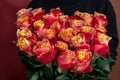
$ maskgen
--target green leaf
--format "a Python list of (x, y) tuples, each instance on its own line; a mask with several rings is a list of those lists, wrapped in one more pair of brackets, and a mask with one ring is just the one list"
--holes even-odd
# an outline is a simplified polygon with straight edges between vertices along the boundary
[(94, 54), (92, 57), (92, 63), (96, 63), (95, 62), (100, 56)]
[(30, 80), (38, 80), (39, 76), (39, 75), (36, 71), (31, 78)]
[(67, 76), (63, 75), (61, 75), (57, 77), (56, 80), (70, 80)]
[(104, 69), (109, 72), (111, 71), (110, 66), (108, 65), (106, 65)]
[(38, 68), (44, 66), (43, 64), (39, 64), (37, 65), (37, 64), (32, 66), (35, 68)]
[(60, 73), (62, 73), (62, 71), (58, 66), (57, 71)]
[(103, 57), (100, 57), (96, 62), (97, 65), (100, 69), (105, 70), (110, 72), (109, 60)]
[(96, 68), (93, 69), (98, 73), (96, 74), (94, 72), (94, 75), (106, 75), (105, 74), (103, 71), (103, 70)]
[(29, 79), (33, 76), (34, 73), (30, 71), (29, 72), (28, 70), (26, 74)]
[(96, 77), (96, 79), (94, 80), (111, 80), (106, 76), (99, 76), (101, 77)]
[(61, 73), (61, 74), (66, 75), (68, 74), (68, 70), (63, 70)]

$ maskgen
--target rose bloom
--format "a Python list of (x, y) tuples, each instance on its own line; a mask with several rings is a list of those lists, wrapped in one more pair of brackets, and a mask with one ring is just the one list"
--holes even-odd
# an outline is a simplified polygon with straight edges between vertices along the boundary
[(54, 8), (56, 9), (51, 9), (49, 14), (54, 15), (52, 16), (58, 17), (63, 14), (60, 9), (61, 8)]
[(56, 21), (57, 21), (57, 17), (53, 16), (55, 15), (50, 14), (46, 14), (44, 17), (45, 22), (47, 23), (48, 27), (51, 25)]
[(96, 33), (96, 32), (95, 28), (88, 26), (84, 26), (80, 27), (80, 32), (82, 32), (85, 36), (86, 41), (88, 42), (93, 39), (94, 39), (94, 37)]
[(74, 65), (75, 67), (76, 61), (75, 56), (75, 52), (70, 50), (65, 50), (67, 51), (63, 52), (58, 56), (57, 63), (60, 68), (60, 69), (65, 70), (67, 70), (73, 67)]
[(22, 29), (18, 29), (17, 32), (17, 37), (31, 37), (32, 35), (32, 33), (30, 29), (26, 28), (20, 28)]
[(16, 14), (18, 15), (17, 22), (17, 26), (20, 27), (28, 27), (26, 28), (30, 27), (31, 23), (30, 21), (31, 21), (32, 14), (28, 11), (30, 10), (26, 10), (26, 12), (23, 12), (21, 11)]
[(57, 44), (56, 42), (55, 46), (58, 51), (64, 51), (68, 49), (68, 47), (67, 43), (61, 41), (57, 41)]
[(102, 56), (107, 56), (109, 54), (107, 54), (109, 51), (109, 45), (108, 44), (111, 39), (112, 38), (107, 35), (103, 33), (98, 32), (96, 35), (95, 40), (94, 39), (91, 43), (91, 50), (96, 54)]
[(34, 20), (33, 27), (34, 29), (38, 31), (38, 30), (42, 30), (45, 26), (45, 24), (43, 20), (36, 20), (35, 22)]
[(62, 26), (59, 21), (57, 21), (53, 22), (53, 23), (50, 27), (50, 29), (54, 30), (55, 34), (58, 34), (61, 30), (65, 29), (65, 26)]
[(38, 8), (33, 10), (32, 11), (33, 18), (34, 20), (38, 20), (42, 19), (45, 13), (45, 12), (42, 8)]
[(55, 38), (55, 34), (54, 30), (50, 29), (46, 29), (44, 30), (43, 31), (43, 37), (49, 39), (54, 39)]
[(40, 39), (44, 38), (43, 37), (43, 31), (45, 28), (45, 22), (42, 20), (36, 20), (35, 22), (34, 20), (33, 27), (34, 29), (33, 30)]
[(103, 14), (101, 14), (96, 12), (95, 11), (94, 16), (98, 23), (98, 25), (105, 27), (106, 27), (106, 26), (108, 23), (108, 21), (105, 15)]
[(58, 35), (59, 38), (67, 42), (69, 42), (72, 37), (78, 33), (73, 29), (71, 28), (66, 28), (68, 29), (65, 29), (61, 31), (60, 32)]
[(38, 60), (43, 64), (47, 64), (51, 62), (55, 59), (56, 53), (54, 49), (54, 46), (50, 44), (49, 40), (45, 39), (41, 40), (43, 41), (38, 41), (34, 47), (33, 50), (34, 54), (36, 54)]
[(75, 19), (71, 21), (70, 25), (75, 31), (80, 32), (80, 27), (84, 25), (84, 21), (82, 20), (78, 20), (76, 19), (75, 21)]
[(62, 29), (64, 28), (68, 28), (70, 25), (71, 18), (69, 17), (67, 16), (69, 15), (62, 15), (58, 17), (58, 20), (60, 24)]
[(26, 54), (31, 55), (32, 55), (31, 51), (31, 47), (32, 43), (27, 39), (24, 37), (20, 37), (19, 39), (18, 37), (17, 44), (17, 45), (20, 49), (21, 50), (26, 52)]
[(87, 48), (85, 49), (90, 49), (90, 46), (86, 43), (85, 36), (84, 34), (79, 34), (75, 36), (73, 36), (70, 40), (70, 47), (79, 48), (83, 48), (81, 49)]
[(75, 73), (80, 74), (87, 72), (91, 72), (92, 70), (92, 66), (91, 68), (90, 63), (92, 58), (92, 54), (89, 50), (85, 49), (80, 49), (82, 50), (77, 50), (76, 52), (77, 64), (70, 70)]
[(18, 17), (24, 14), (31, 14), (31, 12), (32, 8), (28, 8), (30, 9), (22, 9), (20, 10), (16, 13)]
[(84, 25), (92, 26), (93, 16), (92, 14), (81, 12), (77, 11), (73, 14), (76, 16), (80, 17), (80, 19), (84, 20)]

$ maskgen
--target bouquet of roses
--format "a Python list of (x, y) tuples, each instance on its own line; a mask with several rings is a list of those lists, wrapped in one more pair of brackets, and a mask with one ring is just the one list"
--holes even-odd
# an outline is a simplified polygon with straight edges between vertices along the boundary
[(41, 8), (34, 9), (28, 8), (30, 9), (22, 9), (17, 12), (17, 22), (16, 20), (17, 26), (17, 45), (19, 49), (19, 55), (21, 59), (27, 67), (29, 71), (27, 72), (27, 76), (32, 80), (109, 80), (108, 76), (105, 73), (110, 71), (109, 62), (113, 61), (109, 55), (109, 48), (108, 44), (111, 38), (105, 33), (107, 32), (106, 27), (108, 23), (108, 21), (105, 15), (100, 13), (96, 12), (93, 14), (82, 12), (76, 11), (72, 16), (64, 15), (59, 8), (51, 9), (49, 13), (46, 14), (45, 12), (46, 11)]

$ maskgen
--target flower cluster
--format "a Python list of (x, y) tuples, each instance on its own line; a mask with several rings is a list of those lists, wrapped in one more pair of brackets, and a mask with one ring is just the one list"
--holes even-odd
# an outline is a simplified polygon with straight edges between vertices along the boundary
[(17, 21), (17, 45), (21, 51), (23, 51), (26, 55), (31, 56), (36, 56), (36, 60), (37, 60), (42, 64), (47, 64), (51, 63), (55, 61), (58, 66), (61, 70), (69, 70), (74, 73), (80, 74), (88, 72), (91, 72), (93, 69), (91, 65), (90, 65), (92, 61), (92, 58), (94, 54), (99, 56), (106, 57), (108, 56), (109, 48), (108, 44), (111, 38), (105, 33), (107, 32), (106, 27), (108, 23), (108, 21), (105, 15), (100, 13), (96, 12), (93, 14), (82, 12), (76, 11), (73, 16), (72, 14), (71, 16), (65, 15), (61, 12), (59, 8), (51, 9), (49, 13), (46, 14), (45, 12), (42, 8), (38, 8), (33, 10), (31, 9), (22, 9), (18, 11), (17, 16), (18, 16)]

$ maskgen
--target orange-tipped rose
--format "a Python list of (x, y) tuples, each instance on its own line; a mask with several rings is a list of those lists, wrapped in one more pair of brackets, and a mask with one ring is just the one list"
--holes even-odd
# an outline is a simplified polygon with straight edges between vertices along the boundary
[(73, 67), (74, 65), (75, 67), (76, 61), (75, 56), (75, 52), (70, 50), (66, 50), (65, 52), (61, 53), (62, 54), (58, 56), (57, 62), (59, 67), (63, 70), (67, 70)]
[(69, 42), (71, 38), (75, 35), (76, 35), (77, 32), (75, 31), (71, 28), (66, 28), (68, 29), (65, 29), (61, 31), (60, 32), (58, 35), (58, 37), (62, 39), (67, 42)]
[(70, 24), (70, 25), (75, 31), (80, 32), (80, 27), (84, 25), (84, 21), (83, 20), (79, 20), (75, 19), (77, 20), (72, 20)]
[(31, 42), (27, 39), (23, 37), (19, 37), (21, 38), (18, 38), (17, 45), (20, 49), (21, 50), (25, 52), (27, 53), (25, 54), (31, 55), (31, 50), (32, 46), (31, 48)]
[(76, 51), (77, 63), (71, 70), (71, 71), (79, 74), (87, 72), (91, 72), (92, 70), (91, 66), (90, 68), (90, 64), (92, 57), (92, 53), (86, 49), (84, 49)]
[(108, 21), (105, 15), (100, 13), (95, 12), (94, 16), (98, 23), (98, 25), (105, 27), (107, 26), (108, 22)]
[(83, 21), (84, 19), (84, 25), (92, 26), (93, 16), (92, 14), (82, 12), (76, 11), (74, 14), (74, 15), (80, 17)]
[(45, 29), (43, 32), (43, 37), (48, 39), (52, 39), (55, 38), (55, 34), (54, 30), (50, 29)]
[(17, 20), (17, 26), (20, 27), (27, 27), (27, 28), (32, 24), (29, 23), (30, 17), (28, 15), (24, 14), (20, 16), (19, 16)]
[(91, 49), (94, 53), (99, 55), (102, 56), (106, 56), (109, 51), (109, 45), (108, 44), (111, 38), (112, 37), (110, 37), (105, 34), (98, 32), (95, 38), (97, 38), (91, 42)]
[(32, 10), (33, 18), (33, 19), (38, 20), (43, 18), (44, 14), (45, 11), (41, 8), (39, 8)]
[(49, 40), (45, 39), (41, 41), (38, 41), (36, 45), (34, 46), (33, 51), (37, 56), (37, 59), (43, 64), (47, 64), (51, 62), (55, 59), (56, 53), (54, 49), (54, 46), (50, 44)]
[(32, 35), (32, 33), (30, 29), (26, 28), (21, 28), (23, 29), (18, 29), (17, 32), (17, 37), (31, 37)]
[(56, 50), (63, 51), (64, 51), (68, 49), (68, 47), (67, 43), (61, 41), (57, 41), (57, 44), (54, 46), (58, 49)]
[(96, 33), (96, 32), (95, 28), (88, 26), (82, 26), (80, 29), (80, 30), (85, 36), (86, 41), (88, 42), (93, 39), (94, 39), (94, 37)]

